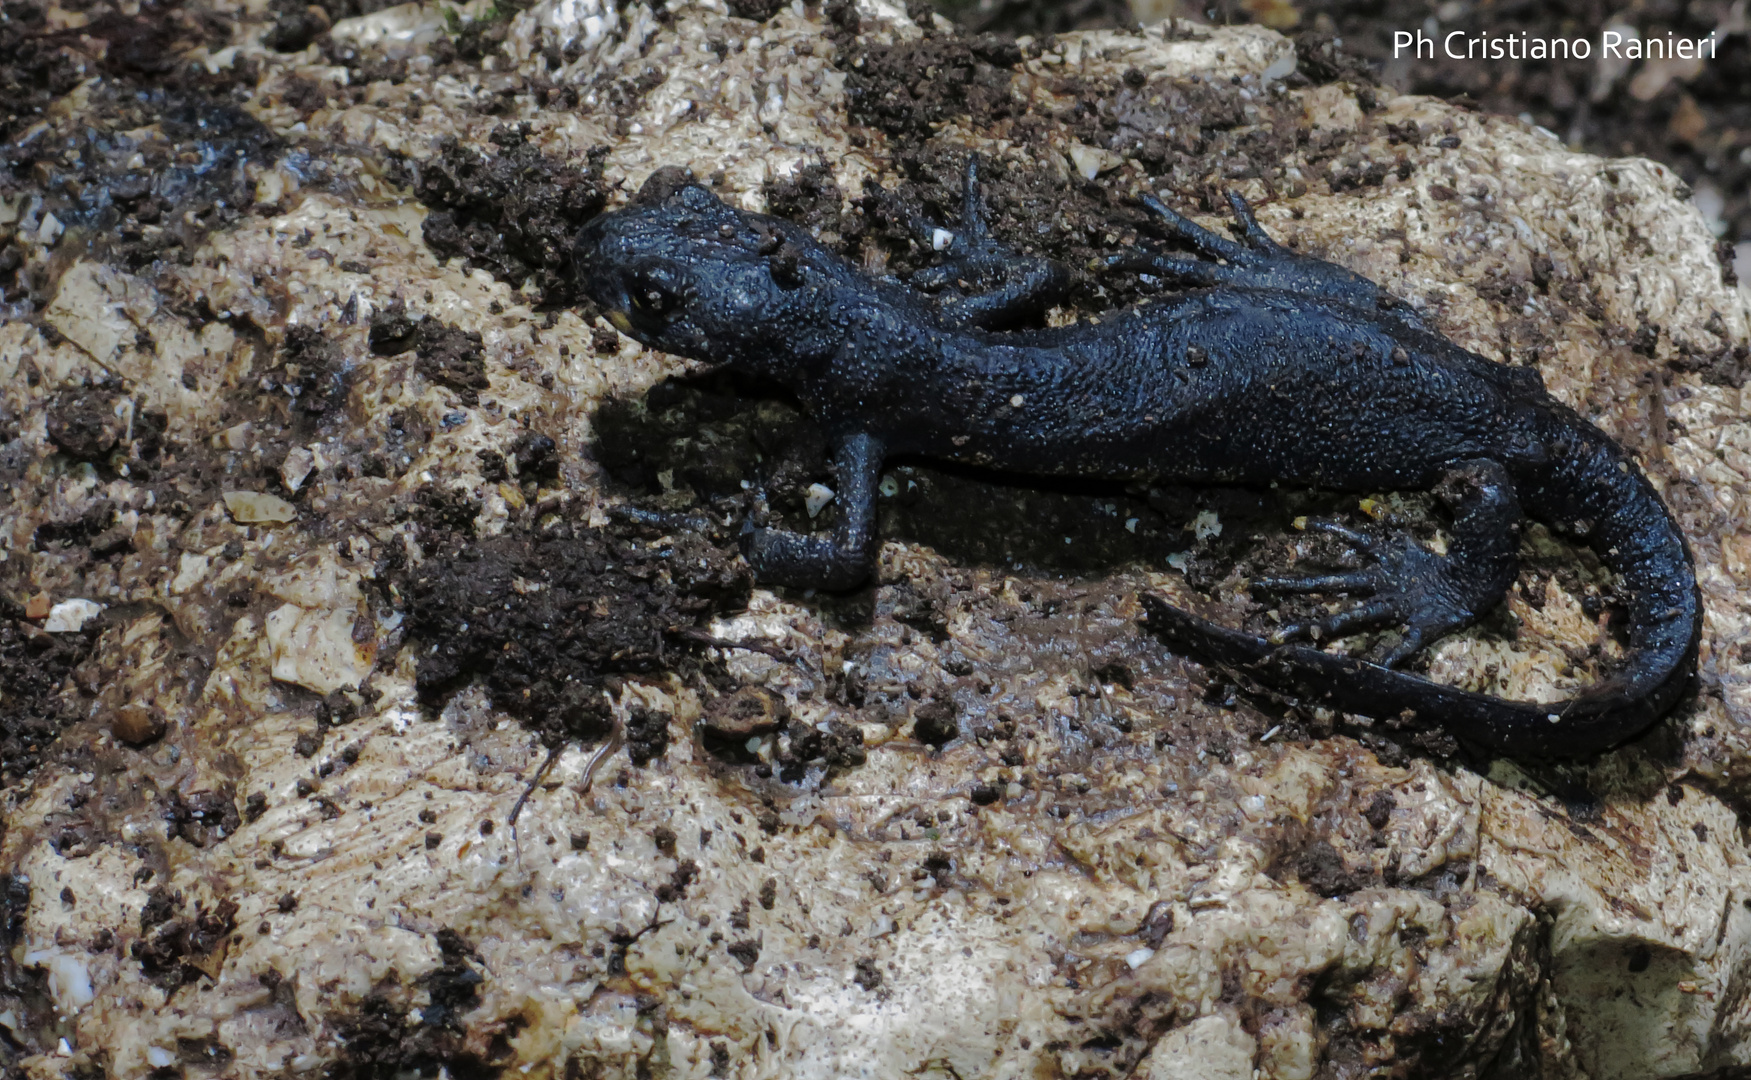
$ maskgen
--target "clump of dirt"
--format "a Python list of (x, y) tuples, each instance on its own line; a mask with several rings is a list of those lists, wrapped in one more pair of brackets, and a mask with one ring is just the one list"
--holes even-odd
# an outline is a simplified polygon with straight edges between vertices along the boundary
[(92, 463), (109, 473), (125, 464), (149, 474), (163, 448), (163, 436), (168, 420), (163, 412), (133, 403), (115, 390), (112, 384), (87, 385), (64, 388), (49, 397), (44, 408), (46, 433), (56, 450), (75, 460)]
[(930, 746), (939, 748), (959, 736), (960, 730), (956, 720), (956, 710), (951, 700), (938, 699), (919, 706), (914, 715), (914, 737)]
[(865, 225), (860, 214), (843, 212), (845, 196), (830, 167), (815, 161), (787, 176), (767, 180), (763, 189), (769, 213), (792, 221), (805, 227), (825, 246), (855, 250)]
[(792, 718), (788, 725), (776, 759), (780, 767), (779, 778), (786, 783), (795, 784), (805, 780), (811, 765), (818, 764), (829, 774), (861, 766), (868, 760), (861, 730), (846, 722), (830, 719), (817, 728)]
[(130, 946), (130, 954), (140, 965), (147, 978), (169, 993), (204, 976), (215, 978), (224, 959), (226, 940), (234, 928), (238, 905), (230, 899), (220, 900), (210, 912), (203, 903), (197, 901), (190, 912), (181, 892), (171, 893), (165, 886), (153, 890), (140, 914), (141, 937)]
[(53, 396), (47, 404), (45, 422), (47, 436), (62, 452), (78, 461), (101, 461), (107, 457), (124, 435), (127, 427), (126, 417), (118, 406), (122, 403), (121, 395), (109, 390), (80, 388), (62, 391)]
[(725, 764), (752, 768), (757, 778), (766, 779), (773, 775), (772, 766), (748, 749), (750, 737), (777, 733), (774, 758), (780, 783), (796, 785), (808, 782), (817, 787), (833, 775), (863, 765), (867, 760), (862, 731), (853, 725), (833, 718), (814, 726), (792, 716), (787, 704), (781, 696), (759, 686), (744, 686), (730, 693), (707, 698), (702, 719), (702, 741), (706, 750)]
[(787, 6), (782, 0), (730, 0), (728, 6), (731, 14), (737, 17), (762, 22), (766, 21)]
[(636, 705), (628, 711), (625, 736), (629, 760), (636, 766), (643, 767), (652, 760), (664, 756), (670, 741), (669, 726), (673, 718), (670, 714)]
[(180, 789), (171, 789), (163, 817), (167, 824), (167, 839), (181, 838), (196, 847), (205, 847), (223, 840), (237, 831), (242, 819), (235, 800), (235, 790), (227, 785), (218, 790), (193, 791), (185, 797)]
[(712, 614), (740, 609), (749, 597), (750, 578), (738, 555), (689, 532), (654, 547), (631, 527), (562, 525), (540, 535), (508, 534), (479, 541), (462, 532), (451, 533), (400, 586), (408, 604), (408, 632), (423, 642), (416, 678), (421, 697), (431, 702), (470, 678), (479, 677), (496, 707), (526, 719), (549, 737), (599, 737), (606, 729), (607, 707), (603, 685), (613, 676), (697, 669), (702, 646), (684, 632)]
[(1725, 348), (1711, 355), (1682, 354), (1667, 365), (1673, 370), (1686, 373), (1700, 372), (1703, 381), (1712, 385), (1741, 389), (1751, 377), (1751, 346), (1742, 343)]
[(479, 1004), (478, 990), (486, 978), (472, 966), (478, 959), (473, 947), (455, 931), (446, 928), (438, 931), (436, 937), (443, 963), (438, 969), (421, 977), (417, 984), (428, 992), (431, 1004), (422, 1011), (422, 1023), (428, 1026), (442, 1028), (458, 1033), (462, 1030), (461, 1017)]
[(1024, 50), (1011, 41), (992, 34), (968, 38), (954, 34), (928, 33), (921, 39), (890, 44), (869, 43), (841, 52), (837, 65), (846, 72), (845, 90), (849, 117), (853, 123), (873, 127), (894, 138), (929, 139), (937, 126), (957, 116), (970, 115), (973, 128), (984, 131), (996, 121), (1025, 115), (1029, 106), (1011, 95), (1012, 68), (1024, 58)]
[(261, 383), (263, 391), (284, 393), (284, 404), (295, 427), (315, 429), (326, 419), (337, 418), (346, 403), (348, 389), (345, 354), (336, 343), (311, 326), (296, 326), (288, 330), (279, 354), (280, 365), (263, 376)]
[(403, 306), (395, 303), (373, 317), (368, 336), (372, 352), (380, 356), (394, 356), (412, 350), (416, 358), (416, 367), (420, 374), (430, 380), (457, 392), (459, 400), (470, 407), (479, 403), (479, 392), (490, 387), (485, 370), (483, 338), (478, 332), (466, 331), (444, 324), (427, 314), (416, 319), (407, 314)]
[(24, 619), (22, 607), (0, 599), (0, 786), (10, 787), (33, 773), (62, 730), (77, 718), (77, 711), (61, 692), (69, 676), (89, 652), (96, 635), (95, 631), (72, 634), (49, 634)]
[[(499, 1073), (488, 1058), (497, 1058), (490, 1050), (485, 1056), (465, 1045), (461, 1017), (479, 1005), (479, 988), (486, 982), (473, 949), (461, 936), (448, 928), (438, 931), (436, 939), (443, 962), (441, 967), (417, 979), (417, 986), (429, 996), (429, 1003), (420, 1005), (415, 1019), (413, 1004), (380, 992), (366, 996), (352, 1014), (329, 1018), (341, 1038), (343, 1056), (324, 1070), (328, 1080), (365, 1080), (405, 1074), (434, 1075), (441, 1071), (460, 1080), (484, 1080)], [(508, 1055), (510, 1046), (493, 1046)]]
[(600, 168), (609, 148), (593, 148), (582, 168), (545, 155), (527, 140), (528, 124), (495, 128), (490, 138), (502, 152), (486, 156), (446, 138), (435, 157), (421, 163), (413, 186), (416, 196), (434, 210), (424, 221), (423, 234), (428, 245), (443, 258), (462, 257), (470, 269), (484, 268), (498, 280), (519, 288), (532, 278), (545, 305), (563, 306), (578, 301), (570, 263), (570, 243), (581, 226), (602, 209), (607, 195)]

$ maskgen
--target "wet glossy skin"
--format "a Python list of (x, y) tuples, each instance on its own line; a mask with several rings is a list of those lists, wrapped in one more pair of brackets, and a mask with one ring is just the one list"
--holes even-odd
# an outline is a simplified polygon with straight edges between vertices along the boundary
[[(886, 455), (915, 454), (1027, 473), (1147, 481), (1304, 484), (1346, 490), (1433, 489), (1454, 513), (1448, 553), (1437, 557), (1408, 538), (1366, 536), (1323, 522), (1367, 559), (1362, 570), (1254, 583), (1262, 592), (1341, 592), (1360, 599), (1352, 610), (1263, 639), (1220, 627), (1145, 595), (1150, 627), (1172, 645), (1303, 703), (1443, 723), (1457, 736), (1512, 753), (1536, 756), (1592, 753), (1648, 727), (1684, 693), (1694, 669), (1701, 611), (1689, 551), (1672, 517), (1625, 451), (1546, 392), (1535, 372), (1498, 365), (1450, 343), (1363, 277), (1276, 246), (1235, 198), (1241, 242), (1212, 235), (1151, 200), (1149, 206), (1197, 255), (1134, 251), (1111, 261), (1188, 288), (1159, 300), (1056, 330), (1004, 330), (1062, 293), (1060, 268), (1012, 254), (984, 235), (971, 164), (962, 227), (943, 266), (906, 284), (869, 278), (786, 222), (733, 209), (674, 169), (657, 172), (627, 209), (597, 217), (579, 234), (574, 255), (584, 288), (621, 330), (650, 346), (783, 382), (822, 423), (833, 445), (842, 523), (830, 538), (750, 528), (744, 548), (759, 580), (841, 590), (866, 579), (874, 553), (874, 488)], [(1629, 599), (1630, 660), (1619, 674), (1568, 701), (1543, 706), (1460, 691), (1393, 668), (1407, 656), (1494, 607), (1514, 580), (1522, 514), (1584, 539), (1620, 577)], [(1402, 638), (1378, 663), (1337, 656), (1297, 642), (1396, 624)]]

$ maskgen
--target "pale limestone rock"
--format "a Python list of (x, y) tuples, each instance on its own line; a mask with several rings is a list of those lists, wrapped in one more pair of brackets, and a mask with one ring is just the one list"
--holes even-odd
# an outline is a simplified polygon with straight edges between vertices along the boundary
[(315, 457), (311, 450), (305, 447), (296, 447), (288, 453), (280, 469), (280, 476), (283, 484), (289, 492), (296, 493), (316, 467)]
[(344, 687), (357, 688), (369, 672), (376, 653), (357, 647), (352, 639), (355, 621), (352, 611), (311, 611), (286, 603), (268, 614), (265, 629), (274, 678), (325, 694)]
[(1146, 1080), (1252, 1080), (1254, 1073), (1253, 1063), (1257, 1050), (1257, 1041), (1242, 1028), (1237, 1018), (1223, 1015), (1210, 1015), (1194, 1021), (1170, 1032), (1158, 1040), (1136, 1074)]
[[(1747, 340), (1747, 296), (1721, 286), (1706, 225), (1659, 165), (1579, 156), (1524, 126), (1403, 97), (1370, 114), (1348, 87), (1291, 91), (1316, 134), (1412, 120), (1460, 139), (1459, 149), (1405, 148), (1409, 178), (1270, 201), (1257, 181), (1239, 181), (1273, 234), (1374, 277), (1467, 347), (1501, 359), (1510, 322), (1550, 333), (1536, 361), (1554, 392), (1642, 451), (1694, 543), (1707, 606), (1701, 696), (1669, 754), (1630, 749), (1565, 773), (1497, 761), (1486, 773), (1417, 756), (1389, 765), (1349, 735), (1223, 745), (1090, 740), (1101, 714), (1146, 732), (1165, 718), (1235, 716), (1203, 701), (1189, 667), (1136, 638), (1137, 589), (1194, 595), (1168, 566), (1133, 569), (1075, 587), (964, 566), (902, 539), (884, 546), (883, 581), (965, 585), (941, 636), (830, 624), (819, 608), (762, 590), (712, 635), (779, 646), (800, 663), (734, 651), (726, 670), (785, 699), (805, 723), (850, 722), (865, 733), (868, 764), (768, 807), (689, 736), (703, 703), (681, 683), (626, 683), (612, 705), (673, 714), (669, 753), (641, 770), (614, 754), (580, 794), (595, 746), (565, 748), (512, 831), (503, 823), (544, 754), (534, 737), (464, 690), (432, 718), (412, 692), (418, 641), (384, 651), (398, 618), (371, 589), (372, 559), (394, 550), (442, 573), (396, 521), (317, 540), (301, 527), (348, 522), (374, 500), (454, 483), (476, 494), (480, 536), (504, 529), (523, 493), (482, 481), (478, 450), (508, 447), (529, 416), (559, 442), (567, 482), (538, 496), (598, 526), (607, 497), (586, 452), (593, 408), (686, 367), (627, 342), (602, 355), (575, 311), (545, 324), (523, 293), (435, 258), (419, 238), (423, 209), (357, 169), (328, 184), (286, 159), (251, 176), (263, 212), (154, 279), (65, 253), (44, 320), (64, 342), (21, 322), (0, 326), (0, 400), (37, 445), (46, 394), (107, 370), (168, 417), (167, 437), (247, 456), (264, 435), (220, 408), (273, 362), (223, 321), (194, 326), (175, 309), (189, 295), (268, 330), (315, 326), (345, 348), (381, 425), (397, 410), (450, 413), (440, 390), (416, 391), (364, 347), (362, 324), (395, 298), (484, 337), (494, 400), (394, 465), (395, 480), (333, 478), (344, 435), (267, 463), (298, 499), (216, 488), (178, 517), (127, 481), (39, 468), (0, 514), (7, 549), (28, 551), (36, 524), (107, 498), (124, 508), (133, 545), (124, 571), (92, 570), (90, 596), (124, 616), (95, 649), (87, 718), (64, 738), (103, 769), (56, 757), (8, 805), (0, 864), (33, 885), (14, 956), (40, 978), (76, 1053), (103, 1048), (110, 1076), (137, 1076), (171, 1061), (180, 1040), (218, 1040), (241, 1077), (315, 1073), (340, 1063), (368, 998), (422, 1008), (449, 928), (473, 945), (480, 1004), (457, 1019), (468, 1047), (507, 1046), (506, 1075), (709, 1076), (724, 1052), (736, 1077), (1137, 1075), (1212, 1080), (1330, 1076), (1335, 1046), (1423, 1077), (1517, 1060), (1527, 1076), (1641, 1080), (1751, 1064), (1751, 863), (1731, 791), (1751, 774), (1750, 432), (1741, 391), (1662, 370), (1681, 342), (1704, 354)], [(445, 31), (438, 8), (411, 4), (336, 23), (335, 40), (412, 62), (407, 80), (332, 99), (307, 119), (267, 92), (247, 107), (288, 143), (427, 157), (438, 135), (479, 147), (508, 116), (476, 108), (512, 78), (546, 77), (605, 95), (606, 79), (649, 63), (664, 77), (624, 118), (602, 97), (533, 115), (532, 141), (567, 161), (609, 144), (608, 174), (632, 187), (664, 163), (723, 173), (723, 196), (759, 210), (764, 180), (824, 159), (848, 194), (889, 174), (878, 143), (851, 144), (821, 22), (797, 6), (758, 26), (701, 3), (666, 24), (642, 5), (546, 0), (514, 16), (506, 49), (474, 80), (432, 76), (423, 56)], [(1015, 76), (1024, 97), (1053, 108), (1064, 77), (1288, 75), (1295, 57), (1286, 38), (1252, 27), (1179, 38), (1158, 25), (1144, 34), (1065, 34)], [(862, 713), (817, 692), (817, 674), (856, 655), (875, 684), (940, 669), (954, 653), (1006, 708), (1040, 719), (1014, 767), (964, 738), (933, 754), (908, 737), (912, 716)], [(1597, 673), (1582, 645), (1597, 631), (1575, 597), (1555, 584), (1509, 603), (1524, 629), (1510, 644), (1461, 635), (1441, 645), (1434, 673), (1527, 697), (1559, 697)], [(208, 911), (235, 902), (235, 932), (174, 995), (148, 977), (130, 947), (151, 941), (140, 915), (159, 886)], [(1125, 186), (1135, 164), (1054, 132), (1022, 147), (950, 120), (942, 138)], [(262, 800), (215, 843), (170, 836), (164, 806), (226, 790)], [(338, 83), (320, 52), (271, 53), (255, 15), (236, 45), (195, 59)], [(1578, 302), (1535, 291), (1511, 311), (1476, 286), (1530, 275), (1535, 257), (1589, 292)], [(61, 1076), (66, 1062), (21, 1013), (0, 1015), (30, 1049), (25, 1075)], [(150, 706), (164, 737), (124, 750), (108, 734), (122, 710)], [(1123, 656), (1144, 674), (1134, 685), (1086, 693), (1091, 654)], [(990, 608), (1038, 591), (1065, 605), (1057, 620), (993, 620)], [(862, 4), (867, 33), (894, 41), (919, 35), (894, 4)], [(310, 720), (309, 695), (339, 693), (359, 716), (323, 734)], [(1666, 327), (1652, 359), (1634, 353), (1621, 328)], [(106, 804), (87, 850), (61, 830)], [(685, 860), (699, 872), (681, 900), (658, 899)], [(180, 650), (206, 642), (212, 664), (191, 682)], [(966, 795), (975, 782), (1004, 792), (975, 814)], [(38, 219), (22, 243), (66, 248)], [(751, 964), (725, 951), (744, 938), (759, 946)], [(335, 266), (369, 256), (368, 278)], [(379, 698), (345, 697), (368, 677)], [(305, 235), (335, 258), (306, 258)], [(938, 849), (953, 868), (923, 873)]]
[(85, 624), (102, 612), (103, 605), (85, 598), (75, 598), (56, 603), (52, 606), (43, 625), (45, 630), (51, 633), (76, 633), (83, 629)]
[[(229, 491), (224, 494), (224, 501), (236, 522), (247, 524), (279, 524), (297, 520), (297, 511), (295, 507), (282, 498), (270, 494), (250, 491)], [(235, 450), (243, 447), (234, 445)]]

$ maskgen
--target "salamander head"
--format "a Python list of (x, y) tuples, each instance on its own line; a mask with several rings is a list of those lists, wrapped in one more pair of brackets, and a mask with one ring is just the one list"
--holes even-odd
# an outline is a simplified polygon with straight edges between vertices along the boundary
[(846, 283), (848, 268), (803, 232), (783, 221), (733, 209), (679, 168), (665, 168), (653, 173), (626, 208), (597, 216), (582, 228), (574, 244), (574, 265), (583, 291), (618, 329), (650, 347), (688, 357), (722, 363), (783, 380), (820, 349), (832, 350), (825, 311), (833, 286)]

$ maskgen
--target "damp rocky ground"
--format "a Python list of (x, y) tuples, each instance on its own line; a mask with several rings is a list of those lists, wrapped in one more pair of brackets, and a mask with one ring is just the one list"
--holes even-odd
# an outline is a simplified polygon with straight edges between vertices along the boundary
[[(1111, 11), (988, 12), (984, 30), (881, 4), (386, 7), (348, 3), (6, 6), (0, 37), (0, 781), (4, 786), (0, 1056), (18, 1076), (894, 1076), (1720, 1076), (1751, 1061), (1751, 934), (1741, 796), (1751, 745), (1745, 649), (1746, 306), (1709, 228), (1670, 169), (1576, 154), (1524, 123), (1396, 93), (1327, 45), (1243, 26), (1075, 32)], [(1153, 282), (1097, 269), (1104, 254), (1164, 239), (1135, 201), (1146, 190), (1220, 229), (1225, 188), (1243, 190), (1275, 236), (1371, 275), (1468, 348), (1540, 371), (1556, 393), (1635, 450), (1690, 535), (1710, 612), (1697, 695), (1628, 747), (1586, 763), (1491, 761), (1446, 732), (1367, 722), (1249, 696), (1139, 630), (1142, 588), (1252, 627), (1283, 616), (1244, 587), (1262, 569), (1341, 556), (1292, 526), (1309, 514), (1440, 540), (1441, 510), (1424, 494), (1058, 484), (899, 460), (883, 476), (877, 579), (844, 596), (766, 589), (751, 580), (735, 543), (757, 487), (774, 522), (825, 530), (837, 519), (821, 432), (783, 391), (640, 349), (578, 299), (569, 238), (660, 166), (684, 164), (728, 201), (788, 217), (870, 272), (908, 276), (938, 259), (917, 226), (959, 228), (960, 175), (977, 151), (994, 233), (1073, 272), (1058, 323), (1149, 300)], [(1618, 597), (1589, 557), (1534, 529), (1504, 609), (1428, 654), (1430, 676), (1513, 696), (1560, 695), (1611, 670)]]
[[(1466, 1), (1396, 0), (1387, 3), (1274, 0), (1218, 0), (1214, 3), (1163, 3), (1151, 0), (1130, 4), (1028, 0), (971, 3), (944, 0), (935, 6), (941, 13), (975, 32), (1040, 36), (1069, 30), (1128, 27), (1140, 16), (1148, 20), (1174, 16), (1205, 24), (1257, 23), (1294, 36), (1305, 58), (1394, 91), (1442, 97), (1461, 107), (1527, 119), (1557, 134), (1573, 148), (1604, 156), (1642, 156), (1665, 163), (1684, 179), (1719, 242), (1734, 250), (1742, 277), (1751, 277), (1751, 122), (1751, 39), (1743, 7), (1730, 2), (1603, 4), (1590, 0), (1510, 6)], [(1714, 41), (1705, 60), (1621, 45), (1606, 57), (1602, 45), (1607, 31), (1622, 42)], [(1588, 55), (1529, 56), (1520, 41), (1585, 40)], [(1489, 48), (1515, 51), (1489, 60)]]

